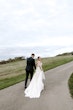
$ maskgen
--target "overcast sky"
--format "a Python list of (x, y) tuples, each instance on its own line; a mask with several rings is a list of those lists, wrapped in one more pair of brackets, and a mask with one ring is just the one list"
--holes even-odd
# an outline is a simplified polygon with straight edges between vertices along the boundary
[(64, 47), (66, 47), (66, 51), (70, 50), (70, 52), (73, 48), (73, 1), (71, 0), (0, 0), (0, 43), (1, 55), (4, 51), (6, 52), (5, 50), (1, 50), (3, 49), (12, 47), (14, 48), (18, 47), (21, 48), (37, 46), (48, 46), (46, 47), (56, 46), (57, 48), (62, 46), (65, 49)]

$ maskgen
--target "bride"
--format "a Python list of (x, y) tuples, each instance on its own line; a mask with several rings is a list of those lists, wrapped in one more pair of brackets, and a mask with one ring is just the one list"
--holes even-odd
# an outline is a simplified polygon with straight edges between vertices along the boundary
[(42, 68), (42, 64), (41, 59), (39, 56), (37, 59), (37, 63), (36, 70), (32, 79), (29, 85), (25, 90), (24, 92), (25, 96), (25, 97), (34, 98), (39, 98), (40, 96), (41, 91), (45, 88), (44, 87), (43, 78), (45, 81), (45, 76), (43, 71)]

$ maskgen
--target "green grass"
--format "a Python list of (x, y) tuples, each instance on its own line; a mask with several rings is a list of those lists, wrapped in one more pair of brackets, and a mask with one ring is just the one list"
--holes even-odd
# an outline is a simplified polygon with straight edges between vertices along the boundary
[[(22, 60), (24, 61), (19, 61), (13, 62), (6, 64), (0, 65), (0, 90), (15, 84), (20, 82), (24, 80), (25, 80), (25, 72), (26, 60)], [(50, 69), (54, 68), (60, 65), (64, 64), (68, 62), (73, 61), (73, 56), (69, 55), (70, 56), (59, 56), (55, 57), (45, 58), (42, 59), (43, 65), (43, 70), (46, 71)]]
[(24, 81), (25, 75), (23, 74), (13, 77), (9, 78), (6, 78), (2, 80), (0, 80), (0, 89), (3, 89), (10, 86), (20, 82), (23, 81)]
[(69, 88), (72, 98), (73, 98), (73, 72), (70, 77), (68, 82)]
[(73, 56), (60, 56), (58, 57), (53, 57), (46, 59), (48, 58), (44, 59), (43, 60), (43, 67), (44, 71), (47, 71), (48, 70), (56, 67), (69, 62), (72, 61), (73, 61)]

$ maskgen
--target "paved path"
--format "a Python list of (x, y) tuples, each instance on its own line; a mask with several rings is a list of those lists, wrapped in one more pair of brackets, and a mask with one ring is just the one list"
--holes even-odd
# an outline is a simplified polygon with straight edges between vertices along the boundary
[(45, 73), (46, 74), (45, 89), (46, 90), (42, 91), (41, 96), (39, 99), (33, 99), (25, 98), (24, 95), (23, 90), (24, 92), (24, 82), (22, 82), (13, 86), (7, 88), (3, 90), (0, 90), (0, 110), (73, 110), (73, 100), (70, 96), (68, 86), (68, 80), (70, 76), (73, 71), (73, 62), (71, 62), (66, 64), (50, 70)]

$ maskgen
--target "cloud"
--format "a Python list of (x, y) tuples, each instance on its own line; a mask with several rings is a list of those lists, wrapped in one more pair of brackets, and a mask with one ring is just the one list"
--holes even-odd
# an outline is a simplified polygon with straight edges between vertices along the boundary
[(0, 49), (2, 49), (6, 47), (6, 50), (9, 46), (10, 48), (15, 47), (27, 47), (44, 46), (69, 46), (71, 49), (70, 45), (73, 45), (72, 43), (73, 39), (73, 1), (71, 0), (42, 0), (30, 0), (0, 0), (0, 36)]
[[(39, 30), (40, 28), (44, 29), (44, 27), (48, 28), (50, 27), (54, 27), (55, 23), (57, 27), (62, 24), (59, 23), (61, 22), (60, 19), (61, 18), (62, 18), (61, 20), (63, 19), (65, 15), (65, 12), (67, 12), (66, 7), (67, 9), (66, 5), (67, 1), (66, 3), (65, 0), (62, 0), (60, 3), (56, 0), (48, 0), (50, 1), (46, 0), (44, 1), (40, 0), (34, 1), (35, 0), (28, 1), (30, 0), (20, 0), (22, 1), (14, 0), (16, 1), (12, 0), (14, 1), (2, 2), (1, 3), (2, 6), (1, 9), (2, 7), (1, 11), (2, 9), (1, 14), (3, 19), (4, 17), (3, 23), (4, 21), (4, 25), (6, 21), (7, 22), (6, 27), (8, 24), (11, 29), (16, 29), (14, 30), (18, 31), (25, 30), (23, 31), (35, 30)], [(62, 16), (63, 14), (64, 16)]]

